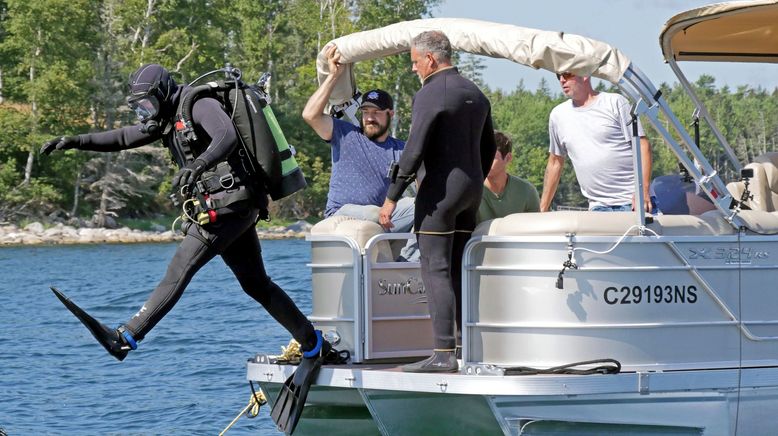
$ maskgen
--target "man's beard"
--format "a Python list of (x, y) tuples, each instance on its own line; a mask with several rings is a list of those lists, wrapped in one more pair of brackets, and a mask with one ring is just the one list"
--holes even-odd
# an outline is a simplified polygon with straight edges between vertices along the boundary
[[(388, 131), (390, 123), (390, 119), (388, 119), (386, 124), (382, 127), (380, 124), (376, 123), (367, 126), (363, 124), (363, 132), (370, 140), (374, 140), (381, 137), (383, 135)], [(367, 128), (376, 129), (378, 130), (372, 130), (369, 134)]]

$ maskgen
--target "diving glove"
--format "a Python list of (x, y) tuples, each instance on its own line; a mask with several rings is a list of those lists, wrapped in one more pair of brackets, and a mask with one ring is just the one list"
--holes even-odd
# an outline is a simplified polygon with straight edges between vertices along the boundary
[(172, 185), (173, 189), (177, 189), (178, 187), (189, 186), (193, 185), (199, 178), (206, 169), (206, 162), (201, 159), (195, 159), (195, 160), (178, 171), (174, 176), (172, 180)]
[(79, 136), (62, 136), (48, 141), (42, 146), (40, 150), (40, 154), (49, 155), (52, 151), (57, 150), (78, 149), (81, 145), (81, 140)]

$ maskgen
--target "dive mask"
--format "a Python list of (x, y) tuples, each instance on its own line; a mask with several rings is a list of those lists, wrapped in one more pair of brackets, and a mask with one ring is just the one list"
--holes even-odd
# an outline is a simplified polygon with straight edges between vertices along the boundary
[(143, 122), (156, 118), (160, 111), (160, 103), (158, 99), (155, 95), (143, 95), (139, 96), (133, 96), (128, 99), (128, 105), (133, 110), (140, 121)]

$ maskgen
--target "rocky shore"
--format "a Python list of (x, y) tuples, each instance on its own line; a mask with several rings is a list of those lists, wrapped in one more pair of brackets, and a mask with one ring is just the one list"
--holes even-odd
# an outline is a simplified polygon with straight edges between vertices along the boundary
[[(179, 231), (164, 230), (161, 226), (155, 231), (148, 231), (134, 230), (124, 227), (114, 229), (102, 228), (73, 227), (62, 223), (56, 223), (48, 228), (39, 222), (33, 222), (21, 228), (13, 224), (0, 224), (0, 246), (33, 245), (55, 245), (78, 244), (107, 243), (133, 243), (166, 242), (182, 240), (183, 236)], [(302, 238), (309, 232), (312, 225), (304, 221), (299, 221), (287, 226), (278, 226), (256, 230), (260, 239), (275, 239)]]

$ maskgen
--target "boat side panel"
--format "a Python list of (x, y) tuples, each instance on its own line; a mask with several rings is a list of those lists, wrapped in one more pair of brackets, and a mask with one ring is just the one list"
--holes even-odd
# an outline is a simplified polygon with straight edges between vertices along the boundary
[[(349, 436), (368, 436), (381, 434), (357, 389), (338, 388), (325, 386), (314, 386), (310, 391), (299, 423), (295, 430), (295, 435), (320, 435), (333, 434)], [(260, 386), (268, 400), (269, 406), (268, 411), (272, 408), (280, 390), (281, 384), (277, 383), (260, 382)]]
[(778, 423), (778, 387), (765, 388), (761, 387), (745, 388), (744, 386), (740, 400), (738, 415), (738, 430), (737, 434), (744, 435), (760, 435), (775, 434)]
[[(676, 238), (629, 237), (618, 243), (617, 237), (581, 237), (572, 239), (573, 259), (578, 268), (565, 270), (561, 290), (555, 286), (570, 247), (567, 240), (517, 237), (488, 240), (473, 247), (467, 262), (465, 361), (515, 366), (547, 367), (600, 358), (615, 358), (630, 370), (682, 369), (738, 367), (740, 363), (739, 291), (741, 265), (727, 263), (728, 253), (738, 251), (738, 240), (729, 235), (724, 237)], [(722, 254), (723, 259), (708, 259)]]
[(338, 348), (347, 350), (357, 358), (361, 357), (361, 341), (358, 330), (359, 326), (357, 309), (359, 296), (358, 291), (360, 260), (359, 254), (354, 245), (340, 239), (327, 240), (321, 237), (311, 241), (311, 255), (312, 311), (310, 318), (316, 328), (325, 332), (332, 331), (337, 332), (341, 339)]
[[(650, 329), (607, 327), (597, 329), (525, 328), (479, 328), (472, 331), (468, 356), (475, 356), (483, 362), (501, 366), (527, 366), (539, 368), (547, 368), (596, 359), (614, 359), (619, 361), (624, 369), (629, 371), (698, 368), (730, 368), (739, 366), (737, 332), (731, 327), (720, 327), (716, 329), (698, 326), (679, 328), (654, 328)], [(719, 345), (714, 347), (709, 338), (706, 343), (698, 339), (716, 335)]]
[(756, 339), (744, 338), (743, 343), (743, 363), (748, 366), (767, 365), (778, 365), (778, 241), (772, 240), (768, 241), (760, 240), (765, 238), (749, 237), (742, 241), (739, 253), (739, 261), (742, 267), (742, 271), (738, 278), (741, 282), (742, 319), (746, 328), (755, 335)]
[(364, 283), (366, 308), (365, 323), (365, 360), (377, 359), (419, 357), (428, 356), (432, 351), (432, 328), (428, 308), (426, 291), (420, 275), (419, 263), (397, 262), (379, 263), (365, 260), (365, 279)]
[(485, 397), (476, 395), (458, 395), (364, 389), (363, 393), (373, 414), (373, 418), (378, 422), (378, 427), (384, 429), (389, 435), (455, 435), (459, 434), (476, 435), (497, 435), (503, 433)]
[[(636, 434), (630, 431), (624, 432), (630, 426), (645, 431), (637, 434), (703, 434), (707, 436), (722, 436), (734, 434), (737, 397), (736, 393), (708, 392), (641, 395), (637, 394), (617, 395), (585, 395), (572, 398), (550, 397), (488, 397), (496, 416), (509, 428), (509, 434), (522, 434), (518, 431), (529, 422), (550, 422), (554, 423), (565, 422), (610, 425), (615, 432), (606, 434)], [(644, 433), (651, 426), (657, 426), (654, 433)], [(580, 434), (563, 432), (554, 434)]]

